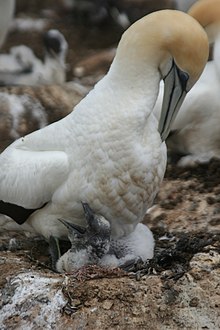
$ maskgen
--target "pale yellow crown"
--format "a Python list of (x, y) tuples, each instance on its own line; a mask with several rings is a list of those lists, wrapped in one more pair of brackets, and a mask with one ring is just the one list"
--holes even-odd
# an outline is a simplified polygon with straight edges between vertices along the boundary
[(198, 21), (206, 31), (210, 43), (214, 41), (216, 37), (220, 30), (220, 0), (199, 0), (189, 9), (188, 14), (190, 15)]
[(198, 22), (193, 18), (187, 14), (176, 10), (161, 10), (148, 15), (134, 23), (123, 35), (118, 47), (116, 57), (122, 64), (124, 59), (125, 60), (132, 65), (138, 64), (138, 62), (149, 63), (159, 69), (162, 63), (172, 57), (180, 69), (188, 73), (193, 85), (200, 75), (207, 61), (208, 55), (208, 42), (206, 33)]

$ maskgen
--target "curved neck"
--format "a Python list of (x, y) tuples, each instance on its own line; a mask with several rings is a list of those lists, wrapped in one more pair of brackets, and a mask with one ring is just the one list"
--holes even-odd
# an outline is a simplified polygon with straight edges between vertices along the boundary
[[(97, 83), (94, 88), (76, 107), (79, 111), (84, 111), (86, 109), (85, 123), (92, 118), (93, 123), (97, 121), (103, 120), (103, 124), (107, 122), (110, 128), (121, 130), (121, 134), (127, 134), (126, 131), (135, 132), (140, 135), (145, 129), (148, 117), (152, 113), (159, 91), (160, 74), (156, 65), (152, 65), (152, 61), (132, 61), (130, 56), (130, 61), (126, 59), (118, 59), (117, 54), (106, 76)], [(117, 118), (112, 126), (112, 119)], [(74, 119), (78, 114), (74, 111)]]
[(124, 102), (131, 104), (132, 103), (136, 104), (135, 107), (136, 108), (140, 106), (145, 106), (145, 112), (151, 112), (153, 108), (157, 98), (159, 89), (159, 83), (161, 79), (158, 69), (147, 62), (143, 63), (143, 61), (137, 62), (130, 61), (125, 59), (119, 61), (116, 57), (111, 66), (106, 78), (112, 89), (114, 89), (114, 93), (120, 97), (124, 97)]

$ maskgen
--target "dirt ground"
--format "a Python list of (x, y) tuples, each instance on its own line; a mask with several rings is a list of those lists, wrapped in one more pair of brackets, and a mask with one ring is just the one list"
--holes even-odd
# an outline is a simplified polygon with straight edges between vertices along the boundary
[[(38, 237), (27, 237), (22, 234), (11, 232), (0, 234), (0, 320), (0, 329), (154, 329), (220, 329), (220, 160), (213, 159), (209, 164), (199, 165), (193, 168), (178, 168), (173, 161), (168, 164), (164, 181), (153, 206), (143, 220), (153, 231), (156, 243), (154, 259), (145, 264), (138, 263), (131, 272), (126, 273), (118, 269), (106, 270), (95, 267), (89, 267), (72, 274), (57, 274), (52, 271), (48, 245), (45, 241)], [(57, 28), (64, 34), (69, 44), (69, 50), (67, 59), (68, 69), (68, 80), (74, 79), (74, 68), (78, 62), (91, 56), (116, 45), (122, 32), (115, 24), (92, 27), (87, 27), (73, 21), (72, 16), (61, 9), (59, 2), (53, 8), (53, 1), (30, 1), (26, 2), (21, 0), (17, 2), (16, 17), (28, 17), (43, 18), (48, 21), (45, 29)], [(41, 45), (41, 32), (23, 32), (13, 30), (9, 35), (1, 51), (7, 51), (12, 45), (24, 43), (32, 47), (39, 56), (43, 57)], [(90, 70), (87, 78), (92, 84), (99, 75), (105, 73), (109, 65), (109, 60), (104, 60)]]

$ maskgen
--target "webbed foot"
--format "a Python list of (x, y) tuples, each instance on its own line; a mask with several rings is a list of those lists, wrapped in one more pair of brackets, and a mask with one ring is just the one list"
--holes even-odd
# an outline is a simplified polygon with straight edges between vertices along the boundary
[(121, 268), (121, 269), (127, 272), (136, 272), (142, 268), (144, 263), (141, 257), (134, 257), (134, 258), (126, 260), (125, 262), (118, 266)]

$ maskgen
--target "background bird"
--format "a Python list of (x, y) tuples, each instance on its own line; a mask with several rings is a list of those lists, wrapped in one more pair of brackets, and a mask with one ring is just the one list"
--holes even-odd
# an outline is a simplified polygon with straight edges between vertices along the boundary
[[(172, 126), (170, 134), (167, 139), (167, 145), (169, 150), (174, 153), (181, 154), (181, 159), (177, 162), (181, 166), (194, 165), (199, 162), (208, 162), (213, 156), (220, 157), (219, 130), (220, 117), (219, 106), (220, 108), (219, 96), (220, 78), (219, 71), (218, 54), (220, 45), (218, 36), (220, 32), (220, 0), (200, 0), (192, 6), (189, 12), (204, 28), (207, 33), (210, 44), (217, 38), (214, 48), (214, 59), (208, 62), (201, 76), (193, 88), (188, 94)], [(163, 84), (160, 87), (160, 94), (155, 107), (155, 113), (159, 116), (163, 92)]]
[(15, 0), (10, 0), (4, 1), (6, 0), (0, 0), (0, 48), (4, 42), (10, 26), (10, 24), (14, 14), (15, 4)]
[[(111, 237), (116, 240), (130, 235), (144, 216), (147, 210), (152, 204), (164, 175), (166, 164), (166, 147), (164, 141), (169, 133), (170, 126), (186, 94), (198, 79), (205, 65), (208, 55), (208, 43), (206, 34), (199, 24), (190, 16), (181, 12), (167, 10), (150, 14), (132, 25), (123, 35), (118, 47), (114, 60), (108, 73), (82, 101), (78, 104), (70, 115), (55, 123), (21, 138), (8, 147), (0, 156), (0, 212), (9, 216), (21, 224), (26, 221), (38, 233), (49, 239), (51, 235), (56, 238), (66, 238), (67, 232), (66, 227), (56, 219), (62, 218), (75, 224), (86, 225), (81, 205), (81, 200), (88, 202), (96, 214), (104, 216), (111, 223)], [(159, 81), (165, 79), (166, 86), (159, 124), (152, 112), (158, 95)]]
[(186, 12), (190, 9), (189, 8), (198, 0), (175, 0), (176, 9)]
[(66, 69), (65, 60), (68, 48), (68, 45), (62, 33), (55, 29), (51, 29), (43, 35), (43, 41), (45, 52), (44, 60), (43, 62), (35, 56), (32, 50), (28, 47), (23, 45), (14, 47), (10, 50), (10, 54), (0, 55), (0, 85), (28, 85), (53, 84), (61, 84), (65, 82), (66, 78)]
[(22, 73), (30, 73), (34, 64), (34, 62), (41, 62), (34, 54), (31, 48), (28, 47), (24, 45), (20, 45), (18, 46), (14, 46), (10, 48), (9, 53), (5, 54), (0, 54), (0, 77), (9, 72), (15, 75), (18, 74), (18, 75)]

